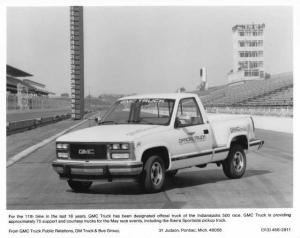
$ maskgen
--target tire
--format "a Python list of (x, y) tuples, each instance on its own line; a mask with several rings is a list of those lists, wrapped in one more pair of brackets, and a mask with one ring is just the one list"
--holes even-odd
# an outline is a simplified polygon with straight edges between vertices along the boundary
[(172, 171), (167, 171), (166, 173), (166, 177), (172, 178), (175, 177), (178, 171), (179, 170), (170, 170)]
[(78, 181), (68, 180), (68, 184), (72, 189), (73, 190), (76, 192), (81, 192), (88, 191), (90, 187), (92, 184), (92, 182), (86, 181)]
[(235, 179), (242, 177), (244, 175), (246, 168), (246, 156), (244, 151), (240, 144), (235, 144), (231, 146), (230, 151), (228, 156), (222, 163), (222, 165), (224, 173), (228, 178)]
[(152, 155), (147, 159), (144, 167), (143, 176), (143, 182), (145, 191), (149, 193), (156, 193), (162, 190), (165, 180), (165, 168), (164, 163), (161, 157), (157, 155)]

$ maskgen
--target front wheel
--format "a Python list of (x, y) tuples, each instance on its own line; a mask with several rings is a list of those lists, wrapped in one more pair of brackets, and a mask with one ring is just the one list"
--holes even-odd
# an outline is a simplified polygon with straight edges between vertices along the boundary
[(241, 145), (235, 144), (236, 145), (232, 145), (228, 157), (224, 160), (222, 164), (224, 173), (228, 178), (230, 178), (234, 179), (242, 177), (244, 175), (246, 168), (246, 156), (244, 151)]
[(71, 188), (76, 192), (83, 192), (88, 190), (92, 184), (92, 182), (88, 181), (78, 181), (68, 180), (68, 183)]
[(151, 155), (147, 160), (144, 167), (144, 176), (143, 181), (145, 190), (150, 193), (160, 192), (163, 187), (165, 180), (165, 168), (164, 163), (161, 157), (156, 155)]

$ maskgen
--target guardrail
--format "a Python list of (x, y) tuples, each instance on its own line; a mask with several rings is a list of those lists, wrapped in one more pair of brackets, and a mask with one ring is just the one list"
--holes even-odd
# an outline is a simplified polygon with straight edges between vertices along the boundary
[(47, 117), (45, 117), (30, 119), (20, 121), (16, 121), (8, 122), (7, 121), (6, 128), (7, 135), (9, 135), (24, 131), (33, 129), (39, 127), (43, 126), (60, 121), (71, 118), (71, 114), (67, 113), (69, 114), (58, 115)]

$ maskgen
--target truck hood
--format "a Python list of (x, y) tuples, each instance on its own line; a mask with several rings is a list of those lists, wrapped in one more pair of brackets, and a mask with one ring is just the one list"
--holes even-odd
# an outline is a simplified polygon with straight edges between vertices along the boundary
[(60, 137), (55, 141), (60, 142), (122, 142), (122, 141), (126, 142), (134, 140), (136, 138), (147, 134), (156, 132), (160, 130), (160, 128), (165, 128), (165, 126), (155, 125), (127, 125), (129, 124), (123, 125), (117, 125), (101, 125), (75, 131), (64, 135)]

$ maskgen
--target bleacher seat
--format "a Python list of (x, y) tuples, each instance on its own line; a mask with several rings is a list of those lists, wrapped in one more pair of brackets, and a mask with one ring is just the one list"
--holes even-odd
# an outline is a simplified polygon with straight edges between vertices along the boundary
[(283, 74), (273, 75), (270, 79), (245, 81), (243, 83), (235, 84), (231, 84), (223, 86), (215, 87), (206, 91), (206, 93), (204, 94), (200, 92), (199, 95), (205, 107), (222, 106), (281, 106), (293, 106), (293, 77), (292, 73), (285, 73)]

